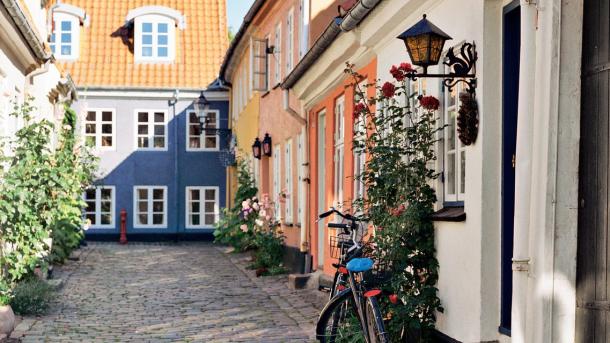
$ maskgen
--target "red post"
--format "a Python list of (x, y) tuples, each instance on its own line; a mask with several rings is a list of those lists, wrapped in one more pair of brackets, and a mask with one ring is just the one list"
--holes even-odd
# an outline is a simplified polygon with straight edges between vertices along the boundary
[(127, 244), (126, 228), (127, 214), (126, 210), (122, 209), (120, 213), (120, 218), (121, 222), (120, 227), (120, 239), (119, 243), (122, 244)]

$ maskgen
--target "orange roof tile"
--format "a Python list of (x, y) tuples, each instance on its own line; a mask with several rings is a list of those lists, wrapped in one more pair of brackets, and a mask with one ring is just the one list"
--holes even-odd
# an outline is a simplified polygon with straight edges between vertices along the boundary
[[(81, 27), (79, 58), (75, 61), (58, 61), (71, 75), (78, 87), (131, 87), (162, 88), (204, 88), (218, 77), (219, 68), (228, 45), (226, 9), (226, 0), (108, 0), (102, 1), (80, 0), (62, 0), (63, 4), (68, 4), (82, 8), (90, 19), (90, 27)], [(168, 7), (179, 11), (186, 19), (186, 28), (182, 30), (176, 28), (176, 59), (171, 63), (135, 63), (133, 54), (123, 42), (121, 36), (127, 14), (130, 10), (147, 5)]]

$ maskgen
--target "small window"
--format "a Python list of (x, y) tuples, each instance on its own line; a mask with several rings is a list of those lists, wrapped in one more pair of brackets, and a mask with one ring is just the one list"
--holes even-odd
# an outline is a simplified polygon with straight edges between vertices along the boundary
[(136, 110), (136, 150), (167, 150), (167, 111), (163, 110)]
[(83, 200), (85, 201), (86, 205), (84, 212), (85, 219), (92, 228), (115, 228), (115, 188), (112, 186), (101, 186), (99, 187), (94, 187), (86, 189), (83, 196)]
[(251, 42), (251, 54), (252, 76), (253, 90), (258, 91), (266, 91), (268, 88), (268, 67), (267, 69), (268, 64), (267, 53), (268, 39), (255, 39), (253, 38)]
[(186, 228), (211, 228), (219, 221), (219, 191), (218, 187), (186, 187)]
[(309, 1), (301, 0), (300, 3), (299, 28), (299, 60), (307, 53), (308, 47), (309, 41), (308, 43), (309, 37), (308, 38), (309, 30)]
[(444, 175), (445, 202), (459, 202), (464, 201), (465, 195), (466, 148), (458, 138), (457, 127), (457, 117), (459, 106), (459, 94), (462, 90), (461, 84), (454, 86), (451, 92), (445, 90), (444, 95), (445, 106), (443, 106), (445, 127), (443, 140), (444, 146), (444, 168), (443, 177)]
[(285, 221), (288, 223), (292, 223), (293, 219), (293, 203), (294, 199), (293, 195), (292, 156), (292, 140), (288, 140), (285, 145), (285, 186), (284, 192), (285, 204)]
[(171, 61), (175, 59), (175, 23), (168, 18), (158, 15), (148, 15), (136, 18), (135, 23), (135, 53), (136, 61), (150, 62), (161, 61)]
[(55, 13), (53, 16), (53, 29), (50, 36), (50, 46), (54, 56), (58, 59), (77, 59), (79, 55), (80, 25), (80, 21), (78, 17), (64, 13)]
[[(360, 199), (364, 197), (365, 190), (364, 183), (362, 179), (362, 175), (365, 169), (365, 154), (361, 147), (353, 147), (353, 158), (354, 160), (353, 165), (354, 189), (353, 193), (354, 199)], [(366, 126), (366, 117), (363, 115), (357, 118), (354, 122), (354, 131), (355, 133), (354, 142), (359, 144), (361, 146), (365, 144)], [(354, 104), (363, 103), (366, 107), (367, 103), (366, 95), (367, 91), (367, 79), (358, 85), (360, 91), (365, 93), (363, 98), (359, 93), (355, 92)]]
[(97, 148), (102, 150), (115, 148), (115, 109), (88, 109), (85, 121), (84, 133), (85, 141), (88, 146)]
[[(199, 120), (197, 113), (193, 111), (188, 111), (187, 135), (187, 151), (194, 151), (217, 150), (219, 149), (219, 136), (212, 132), (202, 132)], [(208, 123), (209, 127), (214, 128), (218, 127), (219, 115), (219, 111), (210, 111), (205, 115), (209, 115), (211, 119)]]
[(281, 59), (282, 55), (281, 46), (281, 23), (277, 23), (275, 30), (274, 51), (275, 67), (274, 65), (275, 73), (275, 83), (281, 83)]
[(281, 217), (280, 206), (280, 200), (281, 192), (280, 183), (281, 185), (280, 178), (281, 155), (280, 144), (274, 146), (273, 151), (273, 189), (274, 197), (273, 195), (275, 216), (278, 221)]
[(297, 222), (301, 224), (305, 221), (304, 215), (305, 213), (305, 196), (306, 192), (305, 185), (305, 174), (306, 168), (304, 164), (306, 160), (305, 151), (305, 132), (301, 132), (298, 136), (297, 141), (297, 165), (298, 185), (297, 189), (298, 195), (298, 203), (297, 207), (298, 209), (298, 213)]
[(344, 176), (344, 97), (342, 96), (335, 101), (335, 120), (334, 143), (334, 188), (335, 206), (341, 208), (343, 204)]
[(287, 26), (287, 35), (285, 48), (286, 52), (286, 72), (287, 74), (291, 72), (293, 67), (294, 50), (293, 45), (294, 47), (294, 11), (295, 10), (291, 9), (288, 14), (286, 22)]
[(163, 228), (167, 226), (167, 186), (134, 186), (134, 227), (139, 228)]

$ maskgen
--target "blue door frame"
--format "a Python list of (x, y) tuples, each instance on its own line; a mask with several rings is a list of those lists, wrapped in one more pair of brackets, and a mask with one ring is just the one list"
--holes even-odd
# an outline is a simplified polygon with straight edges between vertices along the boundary
[(515, 0), (505, 7), (503, 13), (503, 97), (502, 134), (502, 161), (501, 240), (501, 307), (499, 332), (510, 336), (511, 326), (512, 296), (512, 265), (514, 230), (515, 193), (515, 170), (514, 166), (516, 153), (519, 84), (520, 46), (520, 10), (519, 1)]

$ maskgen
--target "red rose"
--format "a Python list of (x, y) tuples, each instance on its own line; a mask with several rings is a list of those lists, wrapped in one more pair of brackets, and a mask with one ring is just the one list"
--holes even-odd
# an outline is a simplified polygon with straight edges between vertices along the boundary
[(438, 109), (440, 104), (438, 99), (433, 96), (421, 96), (419, 100), (421, 106), (426, 109), (432, 111), (434, 111)]
[(383, 94), (386, 98), (392, 98), (395, 94), (395, 85), (389, 82), (385, 82), (381, 89)]
[(392, 209), (391, 211), (391, 215), (396, 217), (401, 215), (405, 210), (406, 208), (404, 204), (402, 204), (396, 208)]
[(355, 119), (360, 117), (361, 113), (362, 113), (366, 110), (366, 106), (364, 103), (360, 102), (356, 103), (353, 110), (353, 118)]
[(404, 62), (400, 64), (400, 69), (403, 73), (407, 73), (415, 71), (414, 70), (411, 64), (406, 62)]
[(393, 77), (398, 81), (400, 81), (404, 80), (405, 77), (403, 72), (396, 66), (395, 65), (391, 67), (390, 72)]
[(393, 304), (397, 304), (398, 300), (398, 296), (396, 294), (393, 294), (389, 295), (389, 301)]

